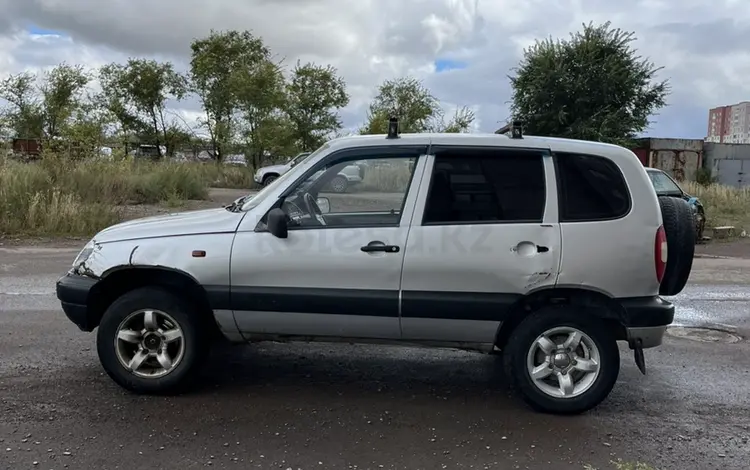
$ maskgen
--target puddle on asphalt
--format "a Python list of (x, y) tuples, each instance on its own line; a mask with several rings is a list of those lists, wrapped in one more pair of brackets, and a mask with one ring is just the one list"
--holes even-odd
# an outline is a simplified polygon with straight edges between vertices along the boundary
[(743, 338), (736, 334), (716, 328), (692, 327), (674, 326), (667, 329), (667, 334), (673, 337), (709, 343), (716, 343), (733, 344), (741, 341)]

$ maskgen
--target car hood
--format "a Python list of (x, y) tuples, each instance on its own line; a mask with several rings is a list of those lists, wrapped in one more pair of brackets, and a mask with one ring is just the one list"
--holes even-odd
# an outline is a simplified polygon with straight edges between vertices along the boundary
[(224, 208), (214, 208), (203, 210), (181, 212), (136, 219), (111, 226), (98, 233), (94, 238), (99, 243), (136, 239), (212, 233), (223, 233), (235, 231), (246, 212), (231, 212)]

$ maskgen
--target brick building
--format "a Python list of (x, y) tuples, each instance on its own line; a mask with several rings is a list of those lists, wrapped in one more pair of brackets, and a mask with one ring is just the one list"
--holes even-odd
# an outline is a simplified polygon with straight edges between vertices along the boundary
[(707, 133), (706, 141), (718, 143), (750, 143), (750, 102), (745, 101), (732, 105), (717, 107), (709, 110)]

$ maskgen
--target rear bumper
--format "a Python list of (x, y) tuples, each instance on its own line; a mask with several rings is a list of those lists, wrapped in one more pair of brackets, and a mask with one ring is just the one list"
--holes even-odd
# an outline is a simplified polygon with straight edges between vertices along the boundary
[(89, 277), (72, 274), (69, 273), (59, 279), (56, 284), (56, 293), (58, 300), (60, 300), (62, 309), (67, 317), (71, 321), (83, 331), (90, 332), (98, 325), (89, 317), (88, 303), (89, 293), (98, 281)]
[(674, 305), (658, 296), (645, 297), (621, 299), (621, 304), (625, 313), (624, 325), (626, 329), (628, 342), (630, 347), (652, 348), (661, 345), (668, 325), (673, 322), (675, 309)]

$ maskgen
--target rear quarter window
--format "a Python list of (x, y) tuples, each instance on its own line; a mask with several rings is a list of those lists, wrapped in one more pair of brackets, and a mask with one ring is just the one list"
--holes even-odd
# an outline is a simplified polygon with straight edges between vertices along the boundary
[(609, 159), (600, 156), (568, 153), (555, 153), (555, 159), (560, 205), (560, 222), (577, 222), (611, 220), (623, 217), (630, 211), (631, 203), (630, 196), (625, 178), (617, 165)]

